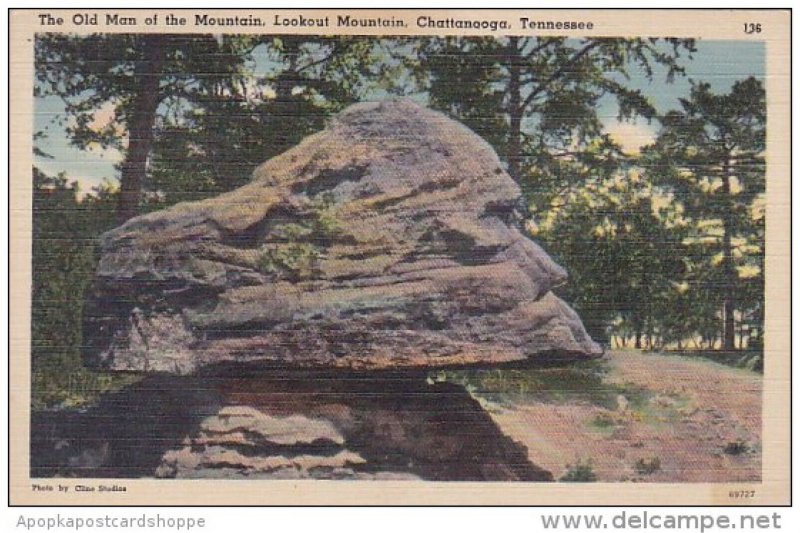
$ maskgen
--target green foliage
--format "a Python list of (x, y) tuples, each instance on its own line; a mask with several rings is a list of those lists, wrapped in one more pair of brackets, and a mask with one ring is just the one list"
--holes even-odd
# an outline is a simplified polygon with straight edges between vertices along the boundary
[(32, 346), (34, 362), (43, 354), (66, 363), (76, 361), (80, 344), (80, 324), (84, 293), (93, 277), (95, 262), (93, 254), (94, 238), (113, 224), (113, 199), (107, 190), (98, 191), (98, 195), (79, 203), (77, 186), (68, 184), (65, 176), (49, 177), (34, 167), (33, 174), (33, 223)]
[(270, 240), (277, 241), (266, 245), (259, 254), (256, 265), (261, 272), (268, 274), (282, 274), (295, 281), (312, 278), (315, 273), (319, 259), (323, 256), (325, 247), (341, 233), (341, 226), (333, 208), (333, 199), (328, 194), (310, 202), (307, 215), (296, 222), (277, 225), (270, 233)]
[(331, 239), (341, 234), (342, 230), (341, 223), (335, 212), (334, 205), (334, 199), (330, 193), (324, 193), (318, 198), (312, 200), (311, 209), (311, 215), (310, 232), (319, 240), (325, 241)]
[(655, 473), (661, 470), (661, 462), (660, 458), (656, 457), (645, 459), (644, 457), (637, 460), (634, 466), (637, 473), (643, 475), (650, 475)]
[(655, 110), (641, 92), (628, 88), (624, 81), (635, 66), (651, 77), (655, 63), (666, 67), (668, 80), (684, 71), (679, 61), (682, 54), (694, 52), (694, 41), (675, 39), (572, 39), (556, 37), (510, 37), (506, 38), (443, 38), (423, 39), (401, 48), (405, 61), (413, 68), (421, 87), (429, 93), (431, 104), (463, 121), (490, 142), (509, 165), (509, 171), (531, 195), (532, 200), (543, 203), (559, 193), (571, 175), (577, 177), (585, 171), (582, 159), (586, 154), (586, 148), (602, 136), (602, 125), (597, 113), (600, 99), (607, 95), (616, 99), (621, 119), (639, 115), (649, 118), (655, 117)]
[(619, 420), (610, 412), (602, 412), (595, 416), (592, 422), (593, 425), (601, 429), (606, 429), (615, 427), (619, 424)]
[[(763, 368), (764, 275), (765, 93), (761, 82), (752, 78), (736, 82), (728, 94), (714, 94), (708, 84), (696, 83), (678, 109), (659, 117), (644, 95), (629, 88), (626, 76), (639, 71), (651, 77), (657, 64), (670, 77), (683, 74), (683, 61), (695, 48), (692, 40), (525, 38), (407, 38), (385, 39), (308, 36), (251, 36), (94, 34), (84, 35), (39, 34), (36, 41), (36, 96), (61, 96), (67, 111), (58, 117), (74, 145), (86, 149), (97, 144), (125, 149), (124, 139), (134, 122), (142, 126), (142, 80), (149, 64), (158, 80), (150, 132), (153, 142), (138, 154), (142, 180), (141, 210), (156, 210), (180, 201), (209, 197), (247, 182), (254, 167), (323, 127), (328, 117), (352, 102), (374, 96), (373, 89), (413, 95), (469, 125), (493, 146), (524, 191), (531, 233), (570, 274), (570, 283), (556, 290), (576, 308), (593, 337), (607, 343), (633, 338), (636, 348), (710, 349), (721, 344), (724, 316), (733, 317), (751, 353), (730, 356), (748, 368)], [(113, 225), (119, 195), (106, 186), (79, 200), (76, 186), (34, 170), (34, 259), (32, 345), (36, 385), (43, 403), (67, 400), (59, 389), (103, 390), (114, 385), (79, 369), (83, 296), (95, 266), (94, 239)], [(323, 195), (312, 200), (294, 222), (276, 226), (255, 262), (259, 270), (297, 280), (313, 278), (329, 243), (343, 231), (331, 197)], [(538, 394), (553, 401), (588, 382), (601, 384), (596, 370), (578, 367), (564, 372), (548, 369), (540, 374), (514, 370), (457, 375), (470, 386), (496, 393)], [(609, 97), (617, 102), (620, 118), (642, 117), (662, 124), (657, 141), (639, 154), (627, 154), (604, 132), (598, 104)], [(618, 390), (588, 388), (589, 401), (611, 408)], [(158, 43), (159, 62), (144, 61)], [(120, 170), (133, 168), (126, 157)], [(37, 143), (36, 155), (47, 156)]]
[(298, 37), (284, 36), (252, 40), (244, 60), (251, 61), (255, 54), (268, 59), (269, 70), (258, 78), (252, 73), (239, 72), (233, 77), (221, 78), (215, 83), (201, 83), (191, 94), (178, 100), (173, 112), (162, 117), (163, 125), (155, 139), (147, 188), (157, 193), (160, 207), (178, 202), (203, 198), (236, 188), (249, 181), (253, 169), (262, 162), (289, 149), (305, 137), (323, 128), (328, 117), (354, 102), (363, 90), (364, 76), (374, 60), (370, 54), (374, 42), (349, 38)]
[(99, 188), (79, 202), (76, 184), (68, 184), (65, 176), (49, 177), (34, 167), (33, 173), (32, 312), (31, 335), (32, 367), (32, 401), (35, 409), (57, 404), (74, 405), (89, 401), (99, 393), (114, 387), (126, 380), (87, 371), (81, 367), (80, 351), (82, 342), (82, 313), (85, 294), (92, 280), (95, 268), (94, 245), (96, 236), (114, 226), (115, 196), (108, 188)]
[(680, 279), (683, 269), (682, 227), (675, 223), (668, 227), (666, 222), (672, 215), (668, 209), (656, 209), (653, 198), (659, 194), (633, 171), (629, 173), (586, 185), (578, 192), (564, 198), (564, 205), (549, 212), (543, 222), (543, 228), (537, 236), (556, 259), (568, 268), (572, 282), (562, 289), (564, 297), (573, 304), (596, 339), (607, 340), (611, 334), (626, 330), (639, 337), (667, 307), (674, 282)]
[(284, 273), (293, 281), (312, 278), (320, 253), (317, 247), (309, 243), (287, 243), (275, 245), (262, 251), (257, 259), (257, 266), (260, 271), (267, 274), (278, 273)]
[(750, 445), (746, 441), (740, 440), (729, 442), (723, 447), (723, 452), (729, 455), (741, 455), (749, 452), (751, 449)]
[(507, 144), (508, 128), (502, 112), (504, 106), (503, 101), (505, 97), (503, 88), (498, 84), (503, 77), (503, 67), (498, 55), (501, 43), (493, 38), (464, 39), (450, 37), (439, 39), (430, 39), (416, 42), (418, 55), (405, 55), (406, 62), (413, 62), (412, 67), (420, 84), (428, 89), (431, 105), (456, 117), (495, 147), (502, 147)]
[[(682, 102), (684, 110), (668, 113), (658, 139), (637, 158), (616, 158), (614, 162), (534, 213), (534, 234), (569, 272), (572, 282), (559, 291), (576, 308), (593, 337), (601, 341), (633, 337), (635, 347), (660, 348), (666, 345), (712, 347), (723, 338), (723, 331), (746, 327), (749, 349), (757, 353), (762, 349), (764, 228), (763, 203), (763, 90), (753, 78), (736, 83), (728, 95), (712, 95), (707, 85), (696, 85), (690, 98)], [(732, 336), (726, 336), (725, 349), (733, 351)]]
[[(120, 223), (140, 213), (143, 204), (151, 204), (167, 194), (148, 187), (148, 168), (156, 132), (175, 119), (180, 120), (181, 110), (194, 104), (198, 97), (209, 91), (229, 92), (242, 83), (242, 69), (258, 40), (254, 37), (200, 35), (148, 34), (95, 34), (84, 36), (61, 34), (38, 34), (35, 42), (36, 92), (38, 96), (58, 95), (64, 102), (66, 112), (58, 118), (66, 128), (71, 143), (86, 150), (94, 145), (115, 147), (126, 154), (120, 166), (117, 218)], [(180, 190), (171, 186), (167, 191)]]
[[(70, 141), (77, 146), (86, 147), (93, 143), (123, 148), (123, 140), (119, 127), (127, 128), (137, 111), (133, 108), (140, 86), (133, 73), (145, 61), (148, 49), (158, 46), (162, 49), (163, 59), (156, 74), (159, 78), (158, 101), (165, 104), (160, 112), (165, 116), (180, 99), (193, 100), (210, 86), (229, 86), (240, 82), (243, 67), (256, 43), (255, 38), (236, 36), (191, 35), (97, 34), (85, 35), (45, 33), (37, 35), (35, 44), (36, 96), (56, 95), (66, 102), (66, 115), (60, 117), (68, 127)], [(111, 108), (113, 119), (97, 128), (94, 122), (97, 111), (104, 108)]]
[[(633, 337), (635, 346), (652, 348), (699, 339), (700, 346), (714, 346), (721, 337), (721, 315), (728, 316), (728, 331), (736, 313), (739, 325), (747, 328), (750, 348), (760, 350), (763, 313), (763, 217), (754, 212), (763, 193), (764, 94), (760, 82), (752, 78), (735, 83), (729, 95), (714, 95), (707, 84), (695, 84), (690, 97), (681, 101), (683, 109), (660, 116), (642, 94), (627, 87), (624, 79), (635, 68), (651, 77), (657, 64), (666, 70), (668, 81), (684, 72), (682, 60), (695, 51), (692, 40), (514, 38), (439, 38), (404, 41), (398, 49), (433, 105), (466, 123), (493, 145), (523, 189), (537, 226), (535, 235), (568, 270), (573, 281), (560, 292), (577, 309), (593, 337), (608, 343), (612, 336)], [(659, 141), (640, 156), (624, 153), (605, 132), (596, 111), (601, 98), (615, 98), (621, 120), (637, 116), (663, 122)], [(737, 183), (709, 189), (709, 182), (725, 170)], [(720, 238), (723, 225), (729, 237)], [(725, 338), (730, 350), (730, 332)]]
[(564, 482), (593, 482), (597, 481), (597, 476), (594, 472), (592, 466), (592, 462), (590, 459), (585, 461), (579, 460), (573, 465), (567, 465), (569, 470), (558, 480)]
[(72, 408), (84, 406), (96, 402), (102, 394), (118, 390), (139, 380), (142, 376), (135, 374), (103, 373), (91, 371), (74, 365), (52, 364), (37, 364), (32, 375), (31, 390), (31, 409), (36, 410), (41, 410), (53, 408)]
[[(685, 280), (689, 294), (698, 305), (698, 313), (692, 313), (695, 327), (704, 338), (722, 330), (723, 348), (730, 351), (735, 348), (735, 313), (740, 313), (755, 338), (760, 340), (763, 318), (764, 215), (762, 205), (765, 187), (766, 98), (762, 83), (753, 77), (735, 82), (729, 94), (714, 94), (707, 83), (694, 84), (689, 98), (681, 99), (681, 109), (667, 113), (661, 120), (662, 128), (655, 143), (644, 151), (643, 160), (649, 181), (667, 188), (680, 204), (690, 232), (685, 242), (687, 249), (685, 256), (690, 266)], [(714, 309), (721, 310), (722, 327), (713, 326)]]
[[(291, 147), (307, 135), (322, 128), (327, 117), (358, 99), (371, 77), (379, 76), (373, 51), (379, 41), (342, 37), (253, 36), (96, 34), (84, 36), (41, 33), (36, 40), (36, 96), (56, 95), (64, 100), (67, 113), (57, 118), (66, 129), (71, 143), (84, 149), (96, 144), (115, 147), (126, 153), (121, 180), (129, 179), (141, 200), (138, 209), (151, 210), (182, 201), (201, 199), (240, 186), (248, 180), (255, 166)], [(149, 103), (141, 97), (145, 78), (158, 77), (156, 92)], [(137, 153), (127, 150), (123, 139), (136, 128), (142, 147)], [(263, 76), (256, 76), (253, 70), (257, 55), (267, 68)], [(110, 120), (96, 120), (109, 112)], [(130, 178), (124, 171), (137, 170)]]
[(646, 404), (650, 396), (643, 389), (627, 384), (607, 383), (604, 379), (608, 371), (607, 365), (602, 361), (574, 362), (568, 366), (543, 364), (533, 368), (517, 369), (470, 369), (442, 372), (436, 378), (461, 384), (475, 395), (485, 398), (494, 403), (509, 405), (533, 402), (562, 403), (576, 400), (612, 410), (617, 409), (617, 399), (621, 394), (627, 398), (633, 408), (638, 408)]

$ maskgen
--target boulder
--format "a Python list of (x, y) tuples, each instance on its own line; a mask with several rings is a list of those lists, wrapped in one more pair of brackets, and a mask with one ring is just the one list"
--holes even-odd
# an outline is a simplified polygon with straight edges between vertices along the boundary
[(548, 357), (587, 358), (601, 355), (602, 349), (588, 336), (577, 314), (551, 291), (567, 281), (567, 273), (517, 227), (515, 210), (522, 194), (490, 146), (462, 124), (407, 100), (356, 104), (338, 115), (327, 128), (257, 168), (250, 183), (228, 193), (137, 217), (100, 237), (100, 260), (85, 311), (85, 362), (91, 366), (117, 370), (187, 373), (214, 363), (259, 361), (286, 366), (368, 368), (491, 365)]
[(119, 391), (103, 395), (96, 404), (78, 409), (36, 411), (31, 414), (30, 477), (91, 478), (276, 479), (358, 479), (453, 481), (553, 481), (553, 474), (531, 462), (528, 448), (504, 434), (479, 400), (454, 381), (426, 379), (430, 372), (424, 368), (373, 370), (352, 370), (345, 368), (265, 368), (259, 361), (248, 365), (232, 363), (205, 368), (188, 376), (154, 372)]

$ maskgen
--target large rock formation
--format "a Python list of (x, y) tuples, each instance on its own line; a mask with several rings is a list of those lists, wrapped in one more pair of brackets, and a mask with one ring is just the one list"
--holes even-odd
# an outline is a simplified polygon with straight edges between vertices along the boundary
[(521, 193), (488, 144), (466, 128), (440, 114), (406, 101), (358, 104), (341, 113), (328, 128), (259, 167), (249, 185), (208, 200), (184, 204), (136, 218), (101, 236), (101, 259), (85, 315), (86, 363), (113, 369), (186, 373), (216, 362), (261, 360), (288, 365), (369, 368), (503, 363), (547, 356), (592, 357), (602, 352), (585, 331), (576, 313), (550, 291), (566, 280), (566, 272), (514, 226), (513, 215)]

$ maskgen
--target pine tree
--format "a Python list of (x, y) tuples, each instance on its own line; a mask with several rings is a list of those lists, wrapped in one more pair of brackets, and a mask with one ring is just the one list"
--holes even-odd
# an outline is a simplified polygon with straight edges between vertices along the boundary
[(737, 298), (741, 282), (737, 268), (752, 252), (746, 245), (748, 241), (756, 241), (755, 257), (763, 256), (763, 237), (757, 236), (759, 221), (753, 210), (754, 204), (765, 192), (766, 101), (762, 82), (752, 77), (735, 83), (728, 94), (715, 94), (708, 83), (695, 83), (689, 97), (681, 100), (681, 109), (666, 114), (661, 121), (663, 125), (655, 144), (647, 150), (650, 178), (671, 188), (698, 230), (697, 238), (709, 245), (712, 267), (719, 263), (717, 279), (712, 282), (722, 303), (722, 345), (725, 350), (735, 350), (735, 312), (742, 310)]
[[(250, 38), (234, 37), (216, 38), (210, 35), (132, 34), (97, 34), (86, 36), (58, 34), (40, 34), (35, 43), (36, 96), (56, 95), (64, 100), (66, 113), (61, 119), (73, 145), (83, 148), (97, 145), (122, 149), (125, 155), (120, 170), (120, 191), (116, 218), (120, 223), (138, 214), (147, 177), (148, 163), (160, 114), (210, 84), (226, 83), (235, 84), (256, 41)], [(113, 114), (112, 119), (99, 127), (95, 122), (96, 113), (105, 109)]]
[(668, 80), (683, 71), (679, 61), (682, 53), (694, 51), (694, 41), (686, 39), (668, 39), (660, 42), (656, 39), (572, 39), (552, 37), (509, 37), (500, 39), (451, 38), (422, 40), (416, 48), (416, 54), (404, 54), (415, 69), (434, 106), (447, 112), (471, 126), (480, 134), (487, 130), (492, 133), (485, 136), (507, 163), (509, 174), (521, 183), (540, 191), (547, 180), (555, 181), (556, 188), (565, 178), (564, 165), (602, 133), (602, 123), (596, 112), (601, 98), (607, 96), (616, 99), (621, 119), (638, 115), (651, 118), (656, 114), (650, 102), (640, 91), (629, 88), (626, 79), (634, 68), (652, 77), (655, 64), (664, 66)]

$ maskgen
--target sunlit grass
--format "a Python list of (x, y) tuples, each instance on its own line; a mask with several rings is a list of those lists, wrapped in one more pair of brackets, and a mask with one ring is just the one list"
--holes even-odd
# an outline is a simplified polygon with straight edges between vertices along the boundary
[(82, 367), (77, 367), (67, 370), (60, 368), (47, 366), (33, 370), (31, 382), (31, 408), (35, 410), (85, 407), (96, 403), (103, 394), (119, 390), (140, 380), (142, 376), (137, 374), (125, 373), (106, 373), (92, 371)]

